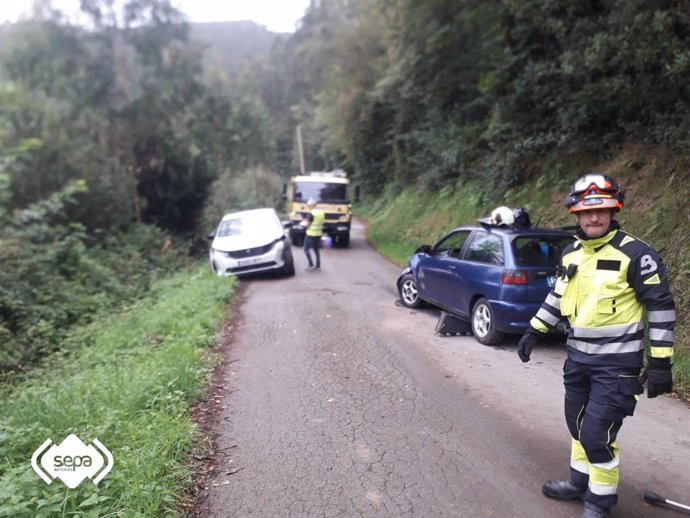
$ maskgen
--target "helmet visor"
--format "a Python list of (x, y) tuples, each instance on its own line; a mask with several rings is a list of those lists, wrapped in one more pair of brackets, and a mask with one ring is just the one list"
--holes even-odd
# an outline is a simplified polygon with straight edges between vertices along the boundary
[(607, 194), (613, 194), (618, 192), (618, 187), (612, 180), (604, 175), (598, 174), (588, 174), (579, 179), (574, 185), (571, 192), (571, 196), (578, 196), (584, 194), (592, 189), (597, 192)]

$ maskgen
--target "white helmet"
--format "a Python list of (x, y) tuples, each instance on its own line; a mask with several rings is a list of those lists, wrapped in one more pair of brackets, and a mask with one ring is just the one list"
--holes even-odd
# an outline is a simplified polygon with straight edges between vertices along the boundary
[(491, 224), (496, 225), (512, 225), (514, 222), (514, 217), (513, 210), (505, 206), (501, 206), (493, 210), (491, 214)]
[(311, 207), (315, 207), (317, 203), (315, 199), (313, 198), (309, 198), (307, 201), (307, 206)]

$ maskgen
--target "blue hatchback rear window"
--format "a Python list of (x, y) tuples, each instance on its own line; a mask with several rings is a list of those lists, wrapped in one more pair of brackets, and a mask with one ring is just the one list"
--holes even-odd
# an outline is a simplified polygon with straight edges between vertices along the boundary
[(560, 262), (563, 251), (568, 244), (572, 243), (573, 238), (569, 236), (518, 236), (512, 242), (517, 264), (520, 266), (551, 267), (557, 266)]

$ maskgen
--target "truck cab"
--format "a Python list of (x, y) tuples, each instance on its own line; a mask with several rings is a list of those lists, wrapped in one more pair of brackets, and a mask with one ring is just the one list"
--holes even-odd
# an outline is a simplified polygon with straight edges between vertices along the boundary
[(350, 195), (350, 181), (345, 172), (341, 170), (327, 172), (312, 172), (306, 175), (293, 176), (284, 188), (287, 202), (287, 210), (291, 224), (289, 234), (294, 245), (301, 246), (305, 236), (305, 228), (300, 224), (310, 211), (306, 203), (310, 198), (316, 200), (318, 208), (325, 212), (324, 234), (331, 236), (334, 246), (345, 247), (349, 245), (352, 215)]

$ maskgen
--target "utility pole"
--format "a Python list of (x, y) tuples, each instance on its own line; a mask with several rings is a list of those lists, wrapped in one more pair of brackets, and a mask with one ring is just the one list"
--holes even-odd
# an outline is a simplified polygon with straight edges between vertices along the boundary
[(305, 174), (305, 169), (304, 156), (302, 138), (301, 128), (301, 124), (298, 124), (296, 130), (297, 136), (298, 150), (300, 165), (300, 174), (303, 175)]

